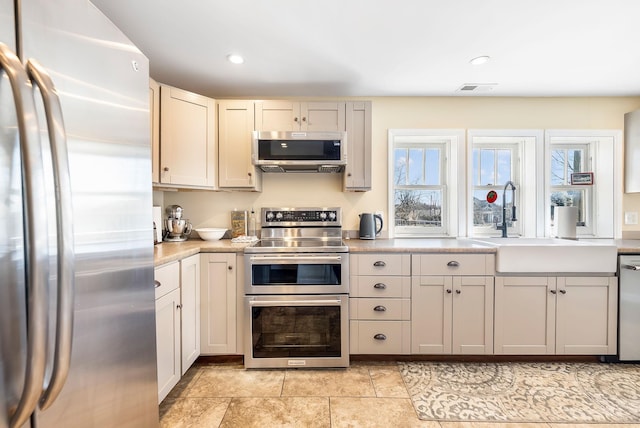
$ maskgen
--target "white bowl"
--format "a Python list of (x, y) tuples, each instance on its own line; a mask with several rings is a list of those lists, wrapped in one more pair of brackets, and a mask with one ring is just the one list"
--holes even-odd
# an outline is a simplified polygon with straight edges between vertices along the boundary
[(221, 239), (225, 233), (227, 229), (223, 228), (200, 228), (195, 230), (201, 239), (206, 240), (210, 240), (212, 241)]

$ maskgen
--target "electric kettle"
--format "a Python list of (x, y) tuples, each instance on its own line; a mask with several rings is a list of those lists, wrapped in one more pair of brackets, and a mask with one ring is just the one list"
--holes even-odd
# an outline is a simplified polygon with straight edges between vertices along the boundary
[[(381, 216), (377, 214), (367, 213), (363, 213), (358, 216), (360, 216), (359, 239), (375, 239), (378, 234), (379, 234), (383, 227), (383, 221)], [(379, 228), (376, 227), (377, 220), (379, 220)]]

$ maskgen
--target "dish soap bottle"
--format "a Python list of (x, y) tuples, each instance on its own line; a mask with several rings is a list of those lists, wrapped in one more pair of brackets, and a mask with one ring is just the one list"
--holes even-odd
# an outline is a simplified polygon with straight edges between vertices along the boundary
[(252, 207), (250, 214), (249, 220), (248, 235), (251, 237), (256, 236), (256, 223), (255, 212), (253, 208)]

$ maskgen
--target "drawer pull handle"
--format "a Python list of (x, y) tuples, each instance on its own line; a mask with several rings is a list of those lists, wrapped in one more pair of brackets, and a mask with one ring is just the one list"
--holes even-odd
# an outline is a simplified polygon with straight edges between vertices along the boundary
[(447, 266), (452, 267), (459, 267), (460, 265), (461, 264), (457, 261), (449, 261), (447, 264)]
[(377, 283), (372, 286), (376, 289), (384, 290), (387, 287), (386, 284), (382, 283)]
[(383, 261), (378, 261), (374, 262), (373, 266), (378, 267), (385, 267), (386, 265), (387, 264)]
[(385, 306), (379, 305), (373, 308), (374, 311), (380, 312), (384, 312), (388, 309)]
[(375, 335), (374, 334), (374, 339), (377, 340), (383, 341), (387, 339), (386, 335), (379, 333)]
[(154, 280), (155, 289), (156, 288), (162, 287), (160, 286), (162, 285), (160, 281), (156, 280)]

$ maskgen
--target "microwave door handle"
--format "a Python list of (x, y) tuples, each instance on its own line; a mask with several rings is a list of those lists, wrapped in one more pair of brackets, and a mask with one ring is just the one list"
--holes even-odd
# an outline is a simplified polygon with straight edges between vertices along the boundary
[(249, 301), (249, 305), (253, 307), (267, 307), (290, 306), (338, 306), (341, 304), (341, 300), (337, 299), (325, 299), (321, 300), (273, 300), (275, 301), (267, 300), (263, 301), (259, 300), (253, 300)]
[(29, 59), (26, 65), (28, 76), (39, 88), (42, 96), (47, 124), (52, 157), (56, 207), (57, 259), (57, 295), (55, 341), (53, 364), (50, 379), (41, 398), (40, 407), (43, 411), (52, 405), (59, 394), (66, 381), (70, 366), (73, 330), (75, 265), (73, 223), (72, 218), (72, 199), (67, 146), (67, 140), (60, 101), (51, 78), (44, 68), (33, 59)]
[(22, 427), (36, 408), (41, 394), (45, 375), (47, 334), (48, 330), (48, 291), (49, 269), (48, 238), (46, 210), (46, 193), (43, 162), (35, 104), (31, 85), (19, 58), (5, 45), (0, 42), (0, 66), (6, 73), (12, 90), (17, 116), (22, 167), (23, 201), (23, 208), (25, 219), (25, 252), (27, 303), (27, 331), (25, 365), (26, 369), (21, 397), (11, 415), (10, 428)]

